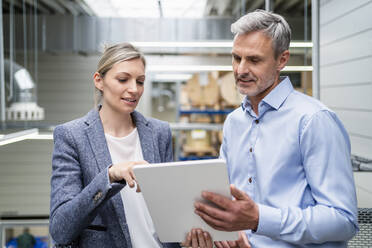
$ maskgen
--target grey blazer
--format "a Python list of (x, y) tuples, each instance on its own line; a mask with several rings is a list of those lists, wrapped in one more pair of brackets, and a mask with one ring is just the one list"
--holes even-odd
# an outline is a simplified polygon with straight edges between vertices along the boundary
[[(100, 248), (104, 247), (131, 248), (132, 246), (121, 197), (118, 192), (125, 186), (125, 182), (109, 184), (108, 168), (112, 163), (98, 111), (93, 109), (85, 117), (57, 126), (54, 131), (54, 148), (52, 162), (50, 220), (50, 233), (54, 241), (59, 245), (72, 245), (79, 247)], [(154, 119), (147, 119), (136, 111), (131, 114), (139, 133), (144, 159), (150, 163), (172, 161), (172, 152), (171, 131), (167, 123)], [(179, 247), (179, 244), (163, 244), (164, 248)]]

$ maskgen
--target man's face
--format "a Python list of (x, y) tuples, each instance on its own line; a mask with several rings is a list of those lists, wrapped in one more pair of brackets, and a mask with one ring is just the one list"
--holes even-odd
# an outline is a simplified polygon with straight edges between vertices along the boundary
[(260, 31), (249, 32), (249, 33), (236, 36), (234, 40), (232, 52), (232, 64), (237, 87), (240, 93), (248, 96), (250, 100), (254, 100), (259, 101), (263, 99), (279, 82), (278, 78), (280, 70), (284, 67), (288, 60), (289, 52), (285, 51), (275, 59), (272, 43), (272, 39)]

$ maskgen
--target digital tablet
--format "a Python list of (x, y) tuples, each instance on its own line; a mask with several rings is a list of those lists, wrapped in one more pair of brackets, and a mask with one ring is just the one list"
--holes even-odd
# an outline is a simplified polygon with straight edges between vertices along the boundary
[(139, 165), (134, 167), (134, 173), (141, 190), (151, 216), (159, 239), (163, 242), (181, 242), (185, 241), (186, 236), (192, 228), (201, 228), (211, 234), (213, 241), (234, 240), (238, 240), (238, 232), (224, 232), (215, 230), (205, 223), (199, 216), (194, 213), (194, 201), (200, 201), (205, 202), (201, 196), (203, 190), (217, 193), (225, 196), (231, 198), (227, 170), (225, 161), (220, 159), (213, 159), (211, 160), (203, 160), (165, 163), (146, 165)]

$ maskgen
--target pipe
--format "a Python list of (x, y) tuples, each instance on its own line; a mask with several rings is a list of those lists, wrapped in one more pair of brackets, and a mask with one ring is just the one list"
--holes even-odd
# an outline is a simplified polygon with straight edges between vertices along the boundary
[[(4, 66), (4, 53), (3, 34), (3, 16), (2, 11), (0, 11), (0, 81), (1, 85), (0, 90), (0, 102), (1, 108), (0, 119), (2, 123), (5, 122), (5, 111), (6, 107), (5, 96), (5, 85)], [(3, 1), (1, 0), (0, 1), (0, 10), (3, 10), (2, 9), (2, 5)]]
[(312, 60), (313, 70), (312, 74), (313, 82), (312, 87), (313, 85), (313, 97), (320, 99), (320, 75), (319, 54), (320, 47), (319, 30), (319, 0), (312, 0), (312, 38), (313, 42), (312, 53)]
[[(304, 41), (307, 42), (308, 40), (308, 0), (304, 0)], [(307, 74), (305, 74), (304, 81), (304, 94), (308, 93), (307, 92)], [(303, 48), (305, 49), (304, 60), (304, 66), (307, 66), (307, 58), (308, 48)]]
[[(34, 8), (34, 74), (35, 82), (38, 82), (38, 16), (37, 14), (38, 0), (33, 0), (35, 1)], [(35, 87), (35, 93), (37, 96), (37, 88), (36, 90), (37, 84)]]
[(27, 68), (27, 22), (26, 17), (27, 19), (26, 12), (26, 5), (25, 0), (23, 0), (23, 6), (22, 4), (23, 12), (22, 10), (23, 22), (23, 36), (24, 54), (24, 67)]
[(10, 0), (10, 7), (9, 26), (9, 54), (10, 66), (9, 73), (10, 71), (9, 86), (9, 90), (8, 101), (11, 101), (13, 97), (13, 81), (14, 83), (13, 76), (13, 62), (15, 58), (13, 57), (14, 47), (14, 4), (14, 0)]
[(273, 1), (271, 0), (265, 0), (265, 10), (268, 11), (273, 11), (274, 7), (273, 9)]

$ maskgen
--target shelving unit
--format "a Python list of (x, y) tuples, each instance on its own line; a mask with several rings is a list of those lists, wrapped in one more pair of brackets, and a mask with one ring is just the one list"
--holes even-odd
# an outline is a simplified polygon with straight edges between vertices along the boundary
[[(210, 131), (221, 131), (223, 127), (223, 124), (217, 123), (186, 123), (178, 122), (176, 123), (170, 123), (170, 127), (175, 134), (175, 158), (182, 161), (188, 160), (211, 159), (218, 158), (218, 156), (204, 155), (206, 156), (188, 155), (186, 156), (181, 153), (181, 145), (180, 132), (185, 131), (201, 130)], [(217, 115), (227, 115), (235, 109), (224, 109), (220, 110), (212, 109), (200, 109), (194, 108), (190, 109), (186, 109), (178, 108), (177, 120), (179, 121), (180, 117), (186, 115), (197, 114), (204, 115), (208, 115), (212, 118)]]

